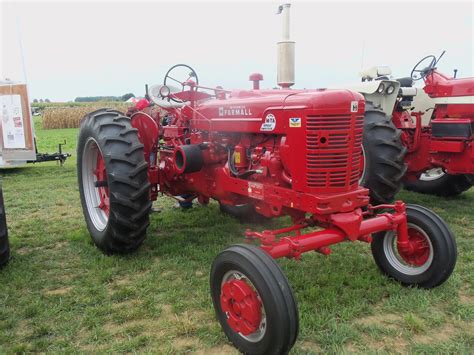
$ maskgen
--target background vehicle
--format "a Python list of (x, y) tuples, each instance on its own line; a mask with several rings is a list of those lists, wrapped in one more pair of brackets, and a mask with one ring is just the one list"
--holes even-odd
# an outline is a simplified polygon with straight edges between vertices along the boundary
[(70, 154), (62, 152), (62, 147), (66, 142), (58, 145), (58, 152), (50, 154), (38, 152), (34, 131), (34, 127), (28, 94), (27, 84), (6, 80), (2, 80), (0, 86), (0, 168), (22, 165), (29, 163), (36, 163), (50, 161), (57, 161), (63, 164)]
[[(451, 196), (459, 194), (471, 187), (474, 183), (474, 78), (455, 78), (449, 77), (439, 72), (436, 67), (444, 52), (437, 58), (432, 55), (423, 58), (413, 69), (410, 78), (403, 79), (401, 93), (393, 114), (393, 120), (396, 126), (403, 131), (402, 138), (408, 149), (406, 160), (408, 168), (405, 178), (405, 186), (411, 190), (443, 196)], [(423, 90), (429, 97), (428, 102), (431, 106), (422, 111), (421, 107), (417, 106), (416, 95), (412, 95), (412, 90), (413, 81), (423, 79), (425, 85)], [(430, 119), (427, 125), (423, 125), (423, 117)], [(414, 108), (409, 109), (415, 97)]]
[[(470, 188), (474, 183), (474, 98), (472, 90), (474, 86), (474, 78), (455, 79), (449, 77), (437, 71), (436, 67), (444, 51), (439, 58), (431, 55), (421, 59), (413, 69), (410, 77), (393, 80), (389, 80), (390, 71), (383, 67), (381, 73), (376, 67), (364, 72), (361, 79), (370, 81), (362, 83), (357, 91), (363, 93), (367, 100), (372, 101), (387, 117), (391, 117), (392, 123), (401, 133), (397, 133), (405, 149), (406, 174), (402, 178), (407, 189), (419, 192), (447, 196), (457, 195)], [(398, 96), (391, 107), (392, 100), (387, 104), (386, 92), (382, 90), (371, 93), (370, 88), (377, 86), (396, 86), (398, 81), (401, 89), (393, 91)], [(425, 84), (423, 91), (413, 86), (414, 81), (423, 79)], [(400, 175), (395, 173), (392, 182), (399, 181)], [(366, 174), (370, 176), (377, 173), (369, 170)], [(383, 195), (388, 199), (393, 196), (388, 193)], [(367, 136), (371, 130), (366, 130)], [(363, 144), (369, 144), (369, 139)], [(364, 186), (372, 187), (369, 183)], [(370, 149), (365, 147), (366, 152)]]

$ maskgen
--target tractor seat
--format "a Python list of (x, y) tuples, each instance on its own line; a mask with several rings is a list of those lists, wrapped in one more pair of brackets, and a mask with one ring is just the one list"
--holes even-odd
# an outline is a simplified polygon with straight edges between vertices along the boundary
[(410, 77), (402, 77), (404, 78), (395, 79), (400, 83), (400, 87), (412, 87), (413, 83), (413, 79)]

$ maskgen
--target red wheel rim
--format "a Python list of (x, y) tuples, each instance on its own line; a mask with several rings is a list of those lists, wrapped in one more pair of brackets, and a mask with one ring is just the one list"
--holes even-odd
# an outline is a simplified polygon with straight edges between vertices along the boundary
[(233, 279), (223, 283), (221, 289), (221, 295), (220, 299), (222, 311), (227, 315), (227, 321), (232, 330), (245, 336), (249, 335), (255, 332), (259, 329), (262, 318), (262, 304), (256, 291), (246, 282), (240, 279)]
[(94, 171), (94, 174), (96, 178), (96, 182), (99, 195), (100, 201), (98, 208), (100, 208), (108, 217), (110, 210), (110, 204), (108, 184), (105, 162), (101, 153), (99, 149), (97, 152), (97, 158), (96, 167)]
[(397, 248), (399, 254), (407, 264), (415, 266), (421, 266), (425, 264), (428, 260), (430, 255), (430, 247), (429, 242), (426, 236), (419, 231), (413, 228), (408, 228), (408, 237), (410, 245), (410, 248)]

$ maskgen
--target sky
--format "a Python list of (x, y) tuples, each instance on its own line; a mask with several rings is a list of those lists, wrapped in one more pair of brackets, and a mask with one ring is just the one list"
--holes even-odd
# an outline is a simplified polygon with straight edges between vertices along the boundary
[[(276, 14), (279, 1), (253, 2), (111, 2), (16, 2), (0, 0), (1, 37), (0, 79), (27, 80), (31, 98), (48, 98), (53, 101), (69, 101), (78, 96), (118, 96), (132, 91), (136, 96), (143, 96), (145, 84), (160, 84), (168, 68), (177, 63), (186, 63), (195, 69), (202, 85), (211, 86), (221, 85), (225, 88), (250, 88), (249, 73), (260, 72), (265, 77), (261, 87), (270, 88), (276, 86), (276, 42), (280, 39), (282, 18)], [(363, 68), (378, 65), (389, 65), (395, 77), (409, 76), (413, 66), (424, 56), (447, 51), (439, 65), (440, 71), (450, 74), (458, 68), (458, 77), (473, 76), (474, 47), (473, 2), (406, 2), (402, 1), (352, 2), (291, 2), (291, 37), (296, 43), (296, 88), (321, 88), (359, 82), (358, 72)]]

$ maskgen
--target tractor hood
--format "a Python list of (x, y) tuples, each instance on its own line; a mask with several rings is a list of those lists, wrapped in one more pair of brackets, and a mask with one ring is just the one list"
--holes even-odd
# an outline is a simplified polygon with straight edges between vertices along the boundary
[(227, 99), (217, 99), (205, 101), (197, 107), (195, 118), (203, 118), (192, 121), (195, 128), (215, 130), (220, 131), (232, 131), (277, 134), (284, 134), (290, 126), (290, 118), (296, 118), (303, 122), (306, 115), (330, 116), (339, 115), (349, 115), (355, 112), (364, 112), (364, 101), (363, 96), (356, 92), (348, 90), (322, 90), (265, 90), (233, 91)]

